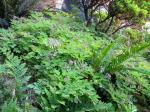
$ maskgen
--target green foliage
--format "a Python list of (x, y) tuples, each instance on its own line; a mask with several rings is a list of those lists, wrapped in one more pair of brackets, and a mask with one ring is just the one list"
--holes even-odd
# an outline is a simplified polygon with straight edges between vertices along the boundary
[[(142, 23), (145, 18), (146, 18), (148, 13), (147, 6), (142, 3), (146, 1), (142, 0), (140, 2), (136, 0), (122, 0), (118, 1), (120, 0), (115, 0), (112, 4), (110, 9), (110, 13), (109, 11), (110, 15), (118, 14), (116, 15), (119, 16), (123, 19), (123, 17), (127, 19), (132, 19), (130, 20), (138, 23)], [(111, 10), (112, 9), (114, 10)]]
[[(145, 108), (149, 108), (148, 101), (150, 98), (149, 91), (149, 63), (141, 56), (150, 45), (150, 44), (144, 37), (143, 41), (135, 44), (127, 45), (126, 42), (127, 40), (119, 35), (117, 39), (111, 40), (106, 39), (104, 36), (97, 36), (92, 28), (88, 28), (80, 21), (72, 15), (61, 12), (51, 12), (45, 11), (42, 13), (33, 13), (27, 18), (21, 18), (17, 20), (13, 20), (12, 25), (8, 30), (0, 29), (0, 58), (1, 62), (0, 69), (1, 78), (0, 82), (1, 84), (0, 89), (5, 92), (1, 97), (6, 100), (5, 105), (3, 99), (0, 104), (5, 106), (1, 107), (4, 112), (8, 110), (7, 106), (19, 112), (18, 108), (26, 112), (38, 111), (47, 112), (121, 112), (135, 112), (139, 109), (137, 107), (141, 98), (145, 101), (143, 105)], [(9, 103), (12, 97), (18, 100), (13, 100)], [(4, 83), (6, 79), (10, 83)], [(10, 93), (14, 90), (15, 90), (15, 94)], [(134, 32), (130, 35), (134, 37)]]
[(21, 111), (17, 105), (17, 101), (15, 100), (16, 101), (10, 100), (12, 101), (6, 102), (5, 103), (2, 108), (2, 112), (21, 112)]
[(114, 34), (124, 28), (134, 26), (134, 28), (138, 29), (142, 27), (142, 25), (144, 25), (148, 18), (150, 13), (149, 9), (150, 5), (149, 1), (145, 0), (106, 0), (100, 1), (102, 0), (79, 0), (80, 9), (84, 9), (83, 10), (87, 23), (92, 22), (92, 18), (94, 20), (94, 24), (96, 28), (96, 30), (102, 32), (110, 34)]
[[(98, 97), (95, 93), (94, 91), (95, 91), (87, 81), (84, 81), (80, 79), (81, 80), (77, 79), (76, 78), (73, 82), (68, 75), (68, 77), (63, 80), (67, 80), (68, 79), (68, 81), (61, 83), (60, 81), (58, 85), (58, 89), (50, 86), (50, 84), (45, 85), (46, 87), (47, 88), (40, 88), (40, 89), (43, 94), (43, 96), (39, 99), (42, 109), (48, 112), (51, 111), (59, 111), (57, 112), (64, 111), (68, 112), (72, 111), (72, 112), (76, 111), (80, 112), (100, 110), (102, 111), (103, 110), (105, 111), (110, 109), (111, 108), (111, 104), (105, 104), (101, 102), (98, 101)], [(41, 87), (43, 87), (40, 83), (39, 83)], [(73, 75), (75, 74), (70, 74)]]
[[(26, 86), (26, 85), (30, 78), (30, 76), (27, 76), (26, 71), (27, 73), (27, 69), (25, 68), (25, 64), (22, 64), (20, 59), (12, 54), (8, 53), (6, 53), (6, 59), (4, 64), (0, 65), (1, 82), (1, 103), (4, 103), (5, 100), (7, 103), (5, 103), (2, 109), (3, 112), (5, 112), (11, 110), (10, 112), (19, 112), (17, 108), (17, 101), (21, 103), (19, 104), (24, 104), (26, 99), (27, 97), (28, 99), (28, 94), (23, 93), (28, 89)], [(11, 98), (16, 98), (18, 99), (14, 101), (12, 100), (9, 102), (7, 102), (7, 100), (9, 101), (10, 99)]]

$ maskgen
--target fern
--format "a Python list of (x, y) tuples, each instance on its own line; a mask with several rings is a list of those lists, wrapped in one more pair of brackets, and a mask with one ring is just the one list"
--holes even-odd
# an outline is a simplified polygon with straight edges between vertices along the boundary
[(116, 46), (116, 44), (117, 43), (113, 42), (111, 43), (100, 52), (101, 53), (97, 55), (95, 54), (93, 55), (96, 55), (96, 58), (94, 56), (93, 63), (92, 61), (94, 68), (99, 69), (99, 67), (107, 64), (108, 63), (110, 62), (106, 59), (110, 58), (110, 54), (111, 55), (113, 50)]
[(6, 101), (4, 105), (2, 107), (2, 112), (22, 112), (18, 106), (17, 105), (17, 100), (13, 100), (13, 99), (10, 101)]
[(14, 78), (16, 87), (14, 91), (13, 96), (18, 97), (16, 98), (21, 98), (21, 100), (24, 96), (23, 92), (28, 88), (25, 85), (30, 78), (31, 77), (26, 74), (27, 70), (27, 67), (26, 69), (25, 64), (22, 64), (20, 59), (12, 54), (10, 53), (5, 54), (7, 55), (7, 58), (4, 64), (0, 66), (0, 73), (3, 73), (5, 77), (5, 75), (6, 73), (8, 77), (10, 77)]
[[(66, 17), (64, 13), (59, 13), (55, 12), (56, 14), (47, 11), (46, 19), (44, 14), (40, 13), (34, 13), (28, 18), (23, 18), (13, 21), (11, 26), (8, 30), (0, 29), (0, 51), (2, 58), (0, 69), (0, 108), (4, 104), (4, 100), (6, 100), (5, 106), (3, 106), (3, 110), (10, 111), (18, 108), (18, 106), (25, 112), (30, 112), (33, 106), (31, 104), (35, 104), (35, 107), (45, 112), (118, 112), (132, 112), (137, 111), (135, 104), (138, 103), (130, 96), (137, 99), (135, 94), (140, 93), (139, 96), (143, 98), (147, 103), (142, 102), (145, 107), (148, 108), (148, 102), (150, 97), (149, 80), (149, 63), (144, 58), (140, 59), (135, 54), (141, 57), (139, 52), (148, 47), (150, 44), (148, 43), (139, 44), (128, 48), (119, 38), (117, 40), (111, 41), (101, 38), (95, 36), (88, 27), (85, 28), (78, 22), (69, 19), (73, 16), (68, 16)], [(13, 53), (7, 53), (7, 51), (11, 51)], [(27, 84), (29, 79), (31, 84)], [(25, 1), (24, 3), (22, 7), (27, 3)], [(29, 92), (31, 96), (28, 97)], [(13, 101), (9, 100), (13, 98)], [(29, 74), (32, 78), (30, 79)]]
[[(119, 41), (111, 43), (110, 44), (105, 47), (105, 48), (101, 50), (99, 54), (97, 52), (99, 51), (96, 51), (97, 54), (94, 53), (92, 60), (93, 66), (96, 71), (100, 70), (101, 72), (105, 72), (105, 73), (110, 72), (112, 72), (110, 73), (115, 72), (122, 69), (126, 70), (128, 69), (124, 67), (123, 63), (133, 56), (146, 48), (148, 48), (150, 45), (150, 43), (144, 43), (133, 46), (130, 48), (128, 48), (122, 49), (120, 44), (122, 44), (117, 42)], [(120, 51), (118, 50), (122, 51), (122, 53), (118, 55), (114, 56), (115, 52), (116, 51)]]
[(133, 71), (144, 74), (141, 76), (148, 76), (150, 74), (150, 70), (149, 70), (142, 68), (126, 68), (129, 70)]
[(139, 45), (136, 45), (128, 49), (125, 49), (125, 51), (122, 51), (124, 52), (120, 55), (112, 59), (110, 64), (111, 65), (107, 66), (107, 70), (106, 71), (114, 72), (121, 69), (119, 68), (123, 66), (121, 64), (127, 60), (134, 55), (138, 53), (146, 48), (148, 48), (150, 45), (150, 43), (143, 43)]

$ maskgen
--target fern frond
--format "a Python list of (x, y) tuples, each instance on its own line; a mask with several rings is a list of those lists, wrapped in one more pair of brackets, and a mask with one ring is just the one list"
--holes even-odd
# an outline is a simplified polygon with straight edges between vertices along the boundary
[(150, 75), (150, 70), (148, 70), (141, 68), (126, 68), (129, 70), (133, 71), (144, 74), (141, 76), (145, 75), (143, 76)]
[(12, 100), (8, 102), (9, 101), (5, 102), (5, 103), (2, 107), (2, 112), (21, 112), (21, 111), (17, 105), (17, 100), (13, 100), (12, 98)]
[(15, 89), (15, 93), (14, 96), (19, 96), (16, 98), (23, 98), (25, 94), (22, 93), (28, 88), (24, 85), (29, 81), (30, 78), (31, 77), (26, 74), (27, 70), (27, 67), (26, 69), (25, 64), (22, 64), (20, 59), (9, 52), (7, 53), (6, 54), (7, 58), (4, 64), (2, 65), (0, 65), (0, 73), (3, 73), (4, 75), (7, 74), (7, 76), (12, 77), (14, 80), (15, 85), (16, 85)]
[(93, 54), (97, 56), (95, 57), (94, 57), (93, 61), (93, 65), (96, 70), (100, 68), (98, 67), (105, 65), (106, 66), (109, 62), (108, 58), (109, 58), (115, 48), (117, 44), (116, 42), (113, 42), (111, 43), (106, 47), (97, 55), (95, 54)]
[(27, 68), (25, 68), (25, 64), (22, 64), (20, 59), (12, 54), (11, 53), (7, 53), (7, 55), (6, 66), (10, 69), (9, 73), (14, 76), (14, 77), (19, 78), (25, 75), (27, 71)]
[(0, 73), (5, 73), (6, 71), (6, 66), (4, 65), (0, 65)]
[(148, 48), (150, 45), (150, 43), (143, 43), (145, 44), (136, 45), (130, 48), (131, 49), (126, 49), (122, 54), (112, 59), (110, 64), (108, 64), (110, 65), (105, 68), (107, 68), (106, 71), (109, 72), (109, 71), (114, 72), (119, 69), (116, 68), (120, 68), (121, 64), (127, 60), (134, 55), (138, 53), (146, 48)]

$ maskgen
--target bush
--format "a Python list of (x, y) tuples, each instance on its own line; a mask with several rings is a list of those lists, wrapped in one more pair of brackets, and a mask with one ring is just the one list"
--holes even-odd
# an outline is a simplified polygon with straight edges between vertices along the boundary
[[(142, 105), (145, 108), (149, 108), (148, 102), (150, 98), (149, 81), (150, 67), (147, 61), (141, 56), (150, 45), (150, 43), (144, 41), (135, 45), (127, 46), (124, 42), (126, 40), (118, 35), (118, 38), (114, 40), (109, 40), (102, 36), (100, 37), (95, 35), (94, 29), (85, 27), (78, 19), (78, 21), (71, 15), (61, 12), (56, 12), (54, 13), (46, 11), (42, 13), (32, 13), (30, 17), (26, 18), (21, 18), (12, 22), (12, 26), (8, 30), (0, 29), (0, 51), (3, 61), (0, 67), (0, 73), (3, 74), (2, 77), (10, 76), (13, 81), (15, 91), (15, 95), (11, 94), (7, 96), (4, 95), (6, 100), (10, 101), (12, 95), (13, 97), (12, 104), (6, 102), (2, 109), (7, 109), (5, 105), (10, 105), (11, 107), (25, 111), (31, 111), (33, 110), (47, 112), (113, 112), (117, 111), (120, 112), (135, 112), (139, 109), (137, 105), (141, 105), (140, 101), (141, 99), (146, 102)], [(2, 83), (1, 87), (5, 85)], [(0, 103), (3, 105), (4, 101)]]

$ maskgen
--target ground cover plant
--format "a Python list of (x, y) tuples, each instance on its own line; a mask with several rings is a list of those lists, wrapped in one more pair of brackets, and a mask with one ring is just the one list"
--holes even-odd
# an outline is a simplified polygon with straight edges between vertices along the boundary
[(142, 35), (142, 40), (138, 40), (138, 35), (129, 29), (128, 29), (121, 34), (117, 34), (111, 37), (103, 33), (97, 33), (93, 27), (86, 27), (81, 20), (73, 15), (61, 12), (51, 12), (46, 10), (42, 12), (32, 12), (30, 16), (26, 18), (20, 18), (12, 21), (10, 29), (0, 29), (0, 95), (0, 108), (2, 112), (136, 112), (149, 111), (150, 109), (149, 105), (150, 101), (150, 64), (143, 55), (147, 52), (150, 45), (150, 40), (148, 35)]

